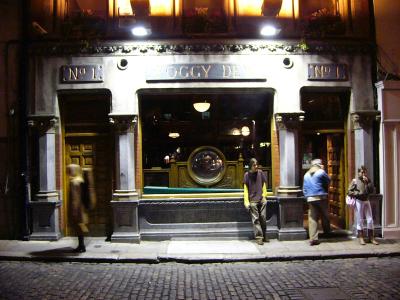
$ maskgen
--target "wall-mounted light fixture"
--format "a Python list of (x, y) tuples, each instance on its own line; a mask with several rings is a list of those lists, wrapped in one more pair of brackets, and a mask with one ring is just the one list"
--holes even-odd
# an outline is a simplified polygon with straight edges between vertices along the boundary
[(200, 112), (204, 112), (208, 110), (209, 109), (211, 104), (205, 100), (204, 102), (199, 102), (193, 103), (193, 107), (194, 107), (196, 111)]
[(280, 33), (281, 29), (280, 29), (275, 26), (271, 24), (266, 24), (268, 25), (265, 25), (261, 28), (260, 33), (263, 36), (270, 37), (278, 35)]
[(133, 27), (132, 27), (131, 31), (132, 35), (136, 36), (137, 37), (143, 37), (148, 36), (152, 33), (151, 28), (147, 27), (144, 25), (137, 25)]

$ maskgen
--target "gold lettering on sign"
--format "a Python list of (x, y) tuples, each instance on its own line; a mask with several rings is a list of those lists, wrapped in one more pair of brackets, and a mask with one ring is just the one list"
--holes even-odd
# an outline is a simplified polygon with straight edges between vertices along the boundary
[(205, 78), (208, 78), (208, 74), (211, 68), (211, 65), (208, 65), (206, 69), (204, 65), (202, 65), (202, 68), (205, 73)]
[(223, 78), (238, 78), (240, 74), (240, 72), (238, 66), (232, 65), (222, 65), (223, 69)]
[[(192, 68), (191, 66), (190, 72), (190, 76), (193, 78), (198, 77), (196, 78), (201, 78), (201, 72), (200, 74), (201, 69), (200, 66), (193, 66)], [(196, 68), (196, 72), (195, 70)]]
[[(178, 71), (177, 70), (174, 66), (168, 66), (167, 68), (167, 72), (168, 76), (172, 78), (176, 78), (177, 76)], [(172, 74), (171, 72), (172, 70)]]
[(80, 79), (85, 76), (86, 72), (86, 68), (84, 67), (73, 67), (75, 68), (69, 67), (69, 76), (68, 80), (72, 81), (76, 81)]
[(330, 67), (331, 66), (327, 66), (321, 65), (323, 66), (315, 66), (314, 69), (314, 74), (316, 78), (324, 78), (328, 76), (326, 75), (329, 75), (331, 70)]
[(188, 68), (187, 66), (181, 66), (179, 72), (180, 77), (187, 78), (189, 77)]

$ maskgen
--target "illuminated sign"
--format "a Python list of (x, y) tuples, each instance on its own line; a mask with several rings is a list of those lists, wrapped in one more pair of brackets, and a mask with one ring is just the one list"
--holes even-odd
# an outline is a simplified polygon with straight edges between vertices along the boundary
[(103, 82), (104, 78), (103, 69), (103, 65), (70, 65), (66, 66), (61, 66), (61, 83), (78, 83), (99, 82)]
[(348, 81), (348, 74), (347, 65), (343, 64), (308, 64), (308, 80), (317, 81)]
[(255, 70), (246, 66), (233, 64), (167, 64), (169, 65), (154, 66), (146, 71), (146, 81), (149, 82), (176, 81), (205, 81), (226, 80), (249, 81), (266, 81), (265, 77)]

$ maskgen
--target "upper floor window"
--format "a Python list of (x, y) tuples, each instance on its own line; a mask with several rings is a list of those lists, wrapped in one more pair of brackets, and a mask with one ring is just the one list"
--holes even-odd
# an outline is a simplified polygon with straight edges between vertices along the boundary
[(174, 0), (117, 0), (116, 3), (117, 8), (118, 16), (133, 16), (137, 17), (156, 16), (173, 16), (176, 8), (175, 6), (176, 4)]

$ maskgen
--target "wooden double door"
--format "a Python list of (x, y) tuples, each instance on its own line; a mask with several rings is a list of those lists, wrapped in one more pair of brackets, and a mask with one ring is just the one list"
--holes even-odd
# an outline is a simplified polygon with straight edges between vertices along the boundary
[[(345, 228), (346, 224), (345, 201), (346, 190), (345, 175), (345, 163), (344, 140), (344, 133), (322, 133), (318, 134), (305, 134), (303, 137), (303, 158), (303, 176), (309, 167), (310, 158), (321, 158), (324, 162), (325, 170), (331, 178), (331, 182), (329, 186), (328, 197), (329, 204), (328, 207), (330, 221), (333, 228)], [(307, 214), (307, 205), (305, 208), (305, 214)]]
[[(66, 160), (66, 165), (71, 163), (80, 165), (83, 168), (91, 168), (94, 176), (95, 190), (97, 199), (95, 208), (89, 211), (89, 226), (90, 236), (109, 236), (111, 232), (111, 208), (110, 204), (112, 192), (111, 187), (111, 170), (109, 145), (108, 136), (101, 135), (83, 136), (69, 136), (65, 138)], [(68, 223), (67, 235), (75, 235)]]

